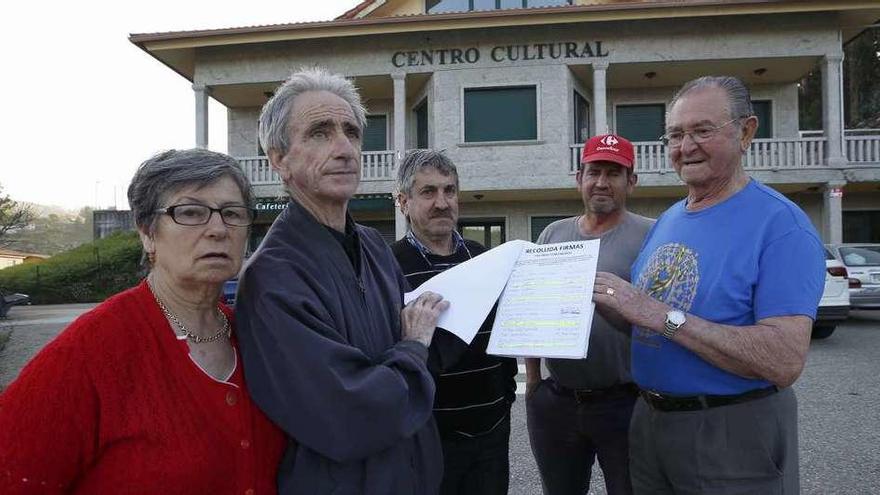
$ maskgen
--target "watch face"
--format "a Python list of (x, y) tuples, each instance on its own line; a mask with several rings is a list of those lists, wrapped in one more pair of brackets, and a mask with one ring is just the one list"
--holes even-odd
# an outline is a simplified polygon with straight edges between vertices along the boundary
[(674, 310), (667, 313), (667, 319), (672, 325), (679, 326), (685, 323), (686, 318), (684, 313), (678, 310)]

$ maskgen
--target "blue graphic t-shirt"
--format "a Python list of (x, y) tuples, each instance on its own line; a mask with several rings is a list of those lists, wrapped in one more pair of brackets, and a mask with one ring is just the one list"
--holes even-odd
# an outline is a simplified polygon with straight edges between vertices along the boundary
[[(676, 203), (660, 217), (650, 232), (632, 268), (633, 284), (653, 297), (685, 312), (716, 323), (739, 326), (751, 325), (762, 319), (777, 316), (804, 315), (814, 318), (824, 285), (825, 267), (821, 242), (809, 219), (800, 208), (779, 193), (753, 179), (746, 187), (720, 204), (695, 212), (687, 212), (685, 200)], [(689, 350), (652, 331), (634, 327), (632, 341), (632, 370), (635, 381), (641, 388), (678, 395), (713, 394), (735, 394), (771, 385), (766, 381), (743, 378), (716, 367)]]

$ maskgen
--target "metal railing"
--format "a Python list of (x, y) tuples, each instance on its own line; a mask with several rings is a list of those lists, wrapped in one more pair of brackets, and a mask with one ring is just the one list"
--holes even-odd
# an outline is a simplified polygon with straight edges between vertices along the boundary
[[(392, 149), (382, 151), (374, 151), (362, 152), (361, 159), (362, 167), (361, 180), (368, 181), (395, 180), (395, 153)], [(272, 185), (281, 183), (280, 176), (271, 167), (267, 157), (262, 156), (254, 157), (240, 157), (236, 158), (252, 185)]]

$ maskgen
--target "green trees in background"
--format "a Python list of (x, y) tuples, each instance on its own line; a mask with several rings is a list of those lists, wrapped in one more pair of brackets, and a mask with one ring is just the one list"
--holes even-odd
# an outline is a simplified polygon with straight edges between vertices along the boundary
[[(880, 28), (868, 28), (844, 46), (843, 78), (845, 129), (865, 128), (880, 128)], [(822, 130), (822, 67), (818, 66), (799, 82), (799, 121), (801, 130)]]
[(89, 207), (84, 207), (75, 215), (60, 211), (42, 214), (34, 217), (31, 222), (29, 228), (20, 230), (8, 236), (7, 247), (18, 251), (52, 255), (66, 251), (91, 241), (93, 237), (93, 210)]
[(0, 185), (0, 247), (8, 247), (10, 243), (10, 236), (29, 226), (34, 219), (35, 215), (30, 206), (19, 203), (13, 200), (7, 195), (2, 195), (2, 185)]

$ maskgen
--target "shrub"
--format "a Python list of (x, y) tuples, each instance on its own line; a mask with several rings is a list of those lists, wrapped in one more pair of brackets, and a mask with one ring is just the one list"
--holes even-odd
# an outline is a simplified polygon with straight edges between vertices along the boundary
[(41, 263), (24, 264), (0, 270), (0, 289), (9, 292), (18, 292), (28, 294), (33, 304), (50, 304), (99, 302), (114, 294), (137, 284), (141, 278), (140, 258), (142, 249), (137, 234), (129, 231), (115, 233), (107, 237), (56, 255)]

